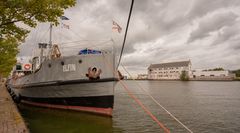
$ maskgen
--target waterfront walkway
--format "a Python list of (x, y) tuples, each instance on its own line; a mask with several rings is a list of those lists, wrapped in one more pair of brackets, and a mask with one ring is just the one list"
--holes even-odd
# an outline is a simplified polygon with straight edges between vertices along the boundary
[(12, 100), (6, 88), (2, 82), (0, 82), (0, 133), (27, 133), (29, 132), (25, 123), (17, 108), (15, 104)]

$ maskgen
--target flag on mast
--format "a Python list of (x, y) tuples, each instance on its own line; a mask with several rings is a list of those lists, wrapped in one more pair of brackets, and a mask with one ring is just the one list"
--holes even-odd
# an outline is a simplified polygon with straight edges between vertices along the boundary
[[(63, 28), (70, 29), (70, 26), (66, 24), (65, 24), (62, 22), (61, 21), (62, 26), (61, 27)], [(61, 16), (60, 19), (63, 20), (68, 20), (70, 19), (65, 16)]]
[(61, 18), (60, 16), (61, 20), (68, 20), (70, 19), (65, 16), (61, 16)]
[(63, 28), (70, 29), (70, 26), (66, 24), (62, 23), (61, 23)]
[(122, 29), (114, 20), (112, 24), (114, 24), (112, 26), (112, 30), (114, 31), (118, 31), (116, 32), (121, 33)]

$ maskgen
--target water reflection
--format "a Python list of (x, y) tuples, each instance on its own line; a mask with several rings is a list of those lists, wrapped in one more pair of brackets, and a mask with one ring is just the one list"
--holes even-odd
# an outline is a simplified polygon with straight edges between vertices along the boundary
[[(182, 122), (194, 132), (215, 132), (219, 133), (232, 132), (240, 132), (240, 82), (205, 82), (193, 81), (189, 82), (173, 81), (138, 81), (138, 83), (160, 103), (179, 119)], [(111, 118), (79, 112), (50, 109), (40, 108), (20, 105), (21, 114), (22, 112), (24, 118), (27, 122), (32, 133), (48, 133), (52, 132), (63, 133), (117, 133), (121, 132), (128, 133), (149, 133), (164, 132), (128, 95), (121, 85), (117, 83), (115, 90), (115, 101), (113, 113), (113, 117)], [(170, 129), (171, 132), (186, 132), (186, 130), (174, 120), (162, 109), (147, 96), (144, 91), (140, 89), (134, 81), (125, 81), (128, 86), (130, 91), (156, 116), (158, 120), (165, 124), (166, 127)]]
[(43, 108), (36, 107), (20, 104), (19, 108), (32, 133), (51, 133), (55, 132), (60, 133), (67, 133), (65, 132), (72, 133), (85, 133), (89, 132), (94, 133), (111, 133), (115, 131), (117, 132), (121, 132), (122, 131), (117, 129), (117, 128), (113, 130), (112, 122), (112, 118), (95, 115), (86, 113), (71, 111), (60, 110)]

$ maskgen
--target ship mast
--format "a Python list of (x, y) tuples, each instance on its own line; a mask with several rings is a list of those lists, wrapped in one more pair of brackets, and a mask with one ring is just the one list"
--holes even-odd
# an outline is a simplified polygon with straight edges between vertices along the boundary
[(53, 25), (54, 24), (50, 23), (50, 29), (49, 40), (49, 44), (45, 43), (40, 43), (38, 44), (41, 51), (40, 52), (40, 63), (42, 63), (44, 59), (44, 57), (43, 53), (44, 49), (47, 49), (47, 45), (48, 45), (48, 49), (49, 47), (47, 58), (48, 56), (50, 60), (51, 55), (52, 41), (52, 31)]
[(50, 33), (49, 37), (50, 35), (49, 45), (49, 49), (51, 49), (52, 45), (52, 31), (53, 25), (54, 24), (50, 23)]
[(49, 60), (51, 58), (51, 54), (52, 44), (52, 33), (53, 25), (54, 24), (50, 23), (50, 27), (49, 38), (49, 42), (48, 46), (49, 44), (48, 56)]

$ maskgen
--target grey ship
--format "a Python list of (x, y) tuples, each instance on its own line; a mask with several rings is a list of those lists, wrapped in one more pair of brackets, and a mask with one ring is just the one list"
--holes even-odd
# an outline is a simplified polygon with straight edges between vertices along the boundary
[[(31, 64), (17, 65), (7, 86), (10, 92), (13, 93), (17, 102), (43, 107), (65, 109), (95, 113), (110, 116), (112, 116), (112, 112), (114, 103), (114, 87), (118, 79), (118, 73), (116, 73), (116, 68), (115, 55), (113, 50), (108, 51), (88, 49), (81, 50), (78, 55), (68, 56), (62, 56), (57, 45), (52, 45), (50, 40), (50, 44), (39, 43), (39, 47), (41, 50), (40, 56), (34, 57)], [(48, 56), (43, 56), (43, 51), (49, 45), (50, 47)]]

